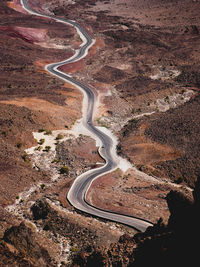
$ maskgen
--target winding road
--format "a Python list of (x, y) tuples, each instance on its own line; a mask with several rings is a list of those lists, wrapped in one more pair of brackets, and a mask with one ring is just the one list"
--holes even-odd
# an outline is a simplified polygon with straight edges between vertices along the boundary
[(69, 191), (67, 195), (67, 200), (77, 209), (97, 217), (121, 223), (132, 227), (139, 231), (145, 231), (147, 227), (152, 226), (152, 223), (146, 220), (138, 218), (133, 216), (129, 216), (108, 211), (100, 209), (89, 204), (86, 199), (87, 193), (89, 189), (92, 182), (100, 176), (101, 176), (116, 169), (118, 165), (115, 158), (112, 156), (113, 141), (110, 137), (101, 131), (93, 125), (93, 116), (95, 101), (95, 96), (93, 91), (86, 85), (75, 79), (63, 72), (57, 69), (61, 66), (70, 63), (75, 62), (83, 58), (87, 55), (89, 48), (93, 45), (94, 41), (90, 36), (79, 24), (74, 21), (61, 18), (57, 18), (50, 15), (42, 14), (39, 12), (32, 10), (28, 4), (27, 0), (21, 0), (21, 3), (24, 9), (29, 13), (33, 15), (49, 18), (62, 23), (66, 24), (71, 25), (76, 28), (79, 35), (82, 40), (82, 44), (73, 56), (63, 61), (55, 63), (50, 64), (45, 67), (48, 72), (61, 79), (74, 85), (83, 92), (84, 98), (87, 102), (87, 107), (83, 113), (83, 125), (100, 140), (101, 144), (99, 151), (100, 155), (105, 159), (105, 165), (97, 169), (91, 170), (83, 174), (76, 178)]

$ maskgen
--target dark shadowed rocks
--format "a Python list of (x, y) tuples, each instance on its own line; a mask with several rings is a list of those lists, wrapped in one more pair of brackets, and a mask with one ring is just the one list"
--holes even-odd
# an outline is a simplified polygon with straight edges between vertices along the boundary
[(35, 220), (46, 219), (48, 214), (50, 210), (50, 208), (48, 204), (45, 200), (40, 200), (40, 199), (38, 200), (32, 205), (31, 210), (33, 215), (33, 219)]
[(7, 230), (5, 232), (3, 239), (6, 242), (10, 244), (20, 253), (22, 258), (26, 258), (27, 259), (35, 266), (40, 266), (40, 264), (43, 264), (43, 266), (55, 266), (52, 261), (46, 249), (45, 249), (38, 244), (34, 235), (33, 231), (29, 228), (22, 222), (19, 226), (14, 226)]

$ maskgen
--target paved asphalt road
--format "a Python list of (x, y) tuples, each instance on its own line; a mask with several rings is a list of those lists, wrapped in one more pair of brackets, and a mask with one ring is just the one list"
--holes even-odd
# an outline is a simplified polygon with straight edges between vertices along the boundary
[(79, 24), (73, 21), (60, 18), (56, 18), (50, 15), (44, 15), (31, 9), (28, 4), (26, 0), (21, 0), (23, 7), (30, 13), (34, 15), (47, 17), (55, 20), (62, 23), (70, 24), (76, 28), (79, 32), (83, 40), (83, 44), (76, 54), (70, 58), (61, 62), (50, 64), (46, 66), (46, 69), (52, 74), (79, 87), (87, 95), (88, 105), (86, 114), (83, 114), (83, 122), (85, 127), (94, 134), (101, 140), (102, 145), (99, 151), (101, 155), (105, 160), (105, 165), (97, 169), (91, 170), (87, 172), (76, 178), (69, 191), (67, 195), (67, 200), (77, 209), (97, 217), (99, 217), (124, 224), (132, 227), (139, 231), (145, 231), (148, 226), (152, 226), (152, 223), (142, 219), (131, 216), (128, 216), (111, 212), (109, 211), (102, 210), (90, 205), (86, 200), (86, 195), (91, 183), (100, 176), (104, 174), (112, 171), (117, 168), (117, 164), (114, 159), (111, 152), (112, 143), (112, 139), (93, 125), (93, 112), (94, 108), (95, 98), (93, 91), (86, 85), (74, 79), (70, 76), (57, 69), (64, 64), (71, 63), (77, 61), (82, 58), (87, 54), (87, 51), (93, 42), (92, 38), (89, 35)]

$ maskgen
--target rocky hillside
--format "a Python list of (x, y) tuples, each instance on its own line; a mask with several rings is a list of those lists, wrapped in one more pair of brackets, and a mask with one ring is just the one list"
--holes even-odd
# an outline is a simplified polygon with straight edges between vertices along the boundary
[(19, 0), (8, 1), (2, 0), (0, 4), (0, 42), (1, 46), (0, 87), (0, 266), (125, 266), (176, 266), (192, 265), (192, 260), (197, 260), (198, 239), (199, 177), (200, 166), (199, 157), (199, 117), (200, 60), (199, 41), (200, 21), (199, 16), (200, 2), (191, 0), (164, 1), (158, 0), (127, 0), (123, 1), (81, 0), (72, 1), (54, 0), (33, 0), (29, 2), (34, 9), (78, 21), (96, 40), (87, 57), (78, 62), (63, 66), (62, 70), (92, 87), (99, 100), (93, 123), (110, 129), (120, 139), (117, 148), (119, 154), (128, 159), (133, 166), (125, 172), (119, 169), (96, 180), (88, 191), (87, 200), (98, 207), (140, 217), (151, 221), (155, 224), (144, 233), (138, 233), (133, 229), (119, 224), (98, 219), (77, 211), (66, 201), (66, 194), (75, 178), (85, 171), (103, 165), (103, 160), (99, 157), (95, 141), (87, 136), (77, 134), (73, 129), (73, 125), (81, 116), (82, 95), (76, 88), (50, 75), (44, 68), (46, 64), (70, 57), (82, 42), (74, 28), (48, 19), (27, 14), (22, 8)]
[(147, 265), (154, 266), (167, 266), (171, 265), (174, 266), (179, 265), (184, 266), (188, 266), (188, 264), (194, 265), (198, 259), (198, 249), (197, 244), (199, 237), (199, 221), (198, 212), (200, 203), (199, 200), (199, 181), (198, 179), (193, 192), (193, 199), (187, 199), (184, 195), (177, 191), (170, 191), (167, 195), (166, 200), (168, 204), (170, 215), (168, 223), (164, 224), (161, 218), (154, 226), (147, 229), (145, 233), (138, 233), (132, 238), (127, 235), (123, 235), (116, 244), (112, 245), (108, 250), (104, 250), (100, 249), (91, 251), (93, 253), (82, 252), (74, 259), (74, 263), (80, 266), (93, 266), (93, 264), (98, 264), (98, 266), (130, 266), (139, 267)]
[[(190, 0), (186, 1), (125, 1), (123, 5), (118, 1), (91, 1), (87, 0), (68, 3), (61, 1), (49, 1), (47, 5), (55, 15), (68, 17), (74, 19), (87, 26), (88, 30), (93, 33), (97, 40), (97, 52), (91, 57), (83, 61), (81, 67), (74, 66), (74, 75), (84, 80), (97, 88), (102, 100), (101, 108), (97, 117), (97, 123), (110, 128), (119, 134), (121, 153), (128, 158), (136, 165), (148, 174), (168, 178), (174, 181), (184, 181), (190, 185), (194, 184), (198, 174), (199, 164), (198, 160), (193, 161), (192, 151), (197, 150), (195, 146), (198, 120), (199, 116), (198, 109), (193, 108), (192, 117), (188, 117), (194, 102), (198, 103), (198, 97), (189, 104), (182, 105), (199, 92), (199, 67), (200, 61), (199, 48), (199, 33), (200, 21), (196, 11), (199, 7), (199, 2)], [(128, 136), (123, 133), (129, 128), (134, 129), (131, 125), (133, 118), (138, 120), (145, 115), (151, 114), (153, 112), (163, 121), (164, 129), (158, 129), (154, 119), (145, 118), (145, 128), (147, 123), (149, 128), (137, 136), (135, 131), (130, 130)], [(182, 140), (182, 147), (178, 146), (176, 141), (171, 139), (174, 135)], [(191, 133), (195, 138), (186, 138), (185, 130)], [(99, 38), (104, 45), (99, 47)], [(155, 135), (159, 131), (158, 135), (165, 135), (161, 138)], [(176, 122), (171, 122), (177, 118), (177, 113), (179, 117)], [(195, 152), (194, 158), (199, 156)], [(91, 74), (92, 80), (87, 74)]]

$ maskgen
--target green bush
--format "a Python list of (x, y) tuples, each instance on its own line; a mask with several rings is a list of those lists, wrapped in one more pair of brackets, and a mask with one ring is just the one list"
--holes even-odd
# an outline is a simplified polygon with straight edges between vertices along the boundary
[(51, 147), (52, 146), (45, 146), (44, 150), (42, 151), (49, 152), (51, 148)]
[(45, 140), (44, 138), (43, 138), (39, 140), (38, 143), (40, 145), (44, 144)]
[(42, 147), (43, 146), (39, 146), (37, 147), (33, 150), (40, 151), (41, 151)]
[(52, 131), (50, 130), (46, 130), (44, 134), (45, 135), (51, 135), (52, 133)]
[(38, 129), (38, 133), (44, 132), (46, 130), (42, 129)]
[(79, 252), (79, 248), (75, 247), (72, 247), (71, 250), (74, 254), (75, 253)]
[(69, 172), (69, 167), (68, 166), (64, 166), (60, 168), (60, 174), (68, 174)]
[(55, 158), (55, 159), (52, 160), (51, 163), (60, 163), (62, 161), (60, 160)]
[(25, 151), (24, 154), (21, 156), (24, 161), (25, 162), (29, 164), (30, 164), (29, 156), (28, 155)]
[(58, 134), (56, 138), (56, 140), (59, 140), (64, 138), (63, 135), (59, 134)]

